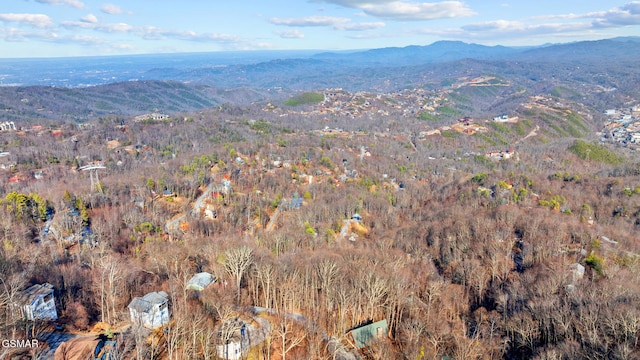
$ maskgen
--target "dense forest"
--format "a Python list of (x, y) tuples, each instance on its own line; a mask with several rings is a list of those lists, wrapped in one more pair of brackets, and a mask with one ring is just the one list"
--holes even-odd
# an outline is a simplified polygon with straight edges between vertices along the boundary
[[(597, 146), (618, 161), (596, 158), (580, 159), (575, 139), (530, 137), (517, 145), (517, 159), (493, 160), (477, 153), (489, 145), (482, 136), (440, 136), (412, 142), (406, 130), (424, 124), (417, 118), (400, 125), (394, 118), (384, 118), (360, 132), (361, 120), (334, 118), (329, 124), (345, 131), (323, 134), (301, 129), (324, 119), (270, 118), (241, 109), (225, 109), (123, 126), (117, 118), (103, 118), (90, 131), (79, 131), (69, 124), (63, 134), (77, 141), (28, 132), (2, 134), (3, 147), (16, 162), (13, 174), (30, 174), (44, 168), (44, 179), (12, 183), (3, 175), (2, 238), (2, 338), (48, 331), (49, 322), (24, 323), (12, 310), (12, 301), (29, 284), (50, 283), (55, 287), (60, 327), (78, 335), (105, 328), (118, 333), (123, 358), (216, 358), (217, 324), (247, 313), (252, 305), (270, 309), (271, 339), (250, 352), (254, 358), (329, 358), (343, 353), (326, 345), (334, 338), (347, 355), (353, 348), (346, 336), (348, 330), (371, 321), (388, 320), (388, 334), (370, 345), (373, 358), (632, 358), (638, 355), (637, 267), (637, 229), (640, 224), (640, 162), (619, 149)], [(130, 326), (127, 306), (135, 296), (162, 290), (169, 294), (172, 319), (165, 332), (143, 333)], [(165, 232), (165, 224), (177, 214), (185, 213), (209, 184), (229, 180), (234, 191), (212, 201), (216, 217), (186, 216), (178, 233)], [(201, 270), (215, 274), (217, 283), (198, 294), (185, 290), (186, 280)], [(88, 174), (77, 169), (97, 159), (104, 164), (98, 189), (92, 189)], [(272, 229), (267, 226), (285, 199), (303, 197), (302, 207), (281, 212)], [(362, 218), (360, 226), (341, 237), (343, 222), (358, 213)], [(50, 212), (60, 237), (40, 234)], [(72, 240), (90, 225), (96, 244)], [(284, 315), (301, 313), (312, 326)]]
[[(300, 93), (287, 99), (241, 104), (215, 103), (202, 94), (200, 110), (133, 118), (127, 114), (102, 115), (85, 122), (44, 118), (17, 123), (17, 130), (0, 132), (0, 339), (40, 339), (38, 347), (0, 347), (0, 359), (53, 358), (53, 340), (101, 336), (115, 341), (112, 359), (230, 359), (221, 349), (250, 332), (248, 345), (238, 342), (243, 359), (634, 359), (639, 357), (639, 293), (640, 161), (634, 148), (604, 130), (609, 93), (592, 89), (578, 94), (570, 82), (539, 82), (470, 71), (466, 77), (394, 93), (365, 94), (331, 90)], [(52, 284), (58, 319), (25, 318), (21, 300), (26, 289), (39, 284)], [(170, 318), (159, 326), (146, 327), (136, 323), (131, 304), (151, 293), (167, 294)], [(189, 288), (191, 277), (204, 271), (215, 276), (215, 282), (200, 289)], [(616, 100), (636, 120), (638, 112), (631, 93), (618, 93)], [(370, 325), (378, 326), (373, 337), (357, 338)]]

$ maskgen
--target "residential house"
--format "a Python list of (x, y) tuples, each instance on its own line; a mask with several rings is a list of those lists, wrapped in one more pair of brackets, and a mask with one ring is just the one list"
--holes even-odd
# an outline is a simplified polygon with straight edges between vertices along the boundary
[(164, 325), (170, 321), (170, 315), (168, 307), (168, 294), (163, 291), (158, 292), (151, 292), (142, 297), (135, 297), (128, 306), (132, 322), (137, 325), (141, 325), (150, 329), (154, 329)]
[(495, 160), (508, 159), (512, 158), (516, 153), (514, 149), (513, 148), (509, 148), (509, 149), (502, 151), (504, 150), (498, 151), (491, 151), (484, 154), (487, 158)]
[(16, 131), (15, 123), (13, 122), (3, 122), (1, 123), (0, 124), (0, 132), (5, 131)]
[(152, 120), (154, 121), (167, 120), (171, 117), (169, 116), (170, 115), (153, 112), (155, 113), (145, 114), (134, 117), (134, 122), (139, 122)]
[(19, 183), (23, 181), (24, 181), (24, 177), (22, 175), (18, 174), (13, 176), (8, 179), (9, 181), (9, 183)]
[(217, 354), (221, 359), (234, 360), (241, 359), (248, 351), (250, 347), (250, 343), (248, 326), (246, 322), (238, 318), (233, 318), (222, 323), (217, 330), (220, 337), (221, 344), (217, 346)]
[(221, 183), (217, 184), (212, 187), (212, 197), (217, 198), (218, 194), (224, 197), (228, 196), (233, 193), (233, 188), (230, 181), (227, 177), (229, 176), (225, 175), (225, 177)]
[(187, 283), (185, 288), (197, 291), (201, 291), (209, 285), (216, 281), (216, 277), (208, 272), (200, 272), (202, 273), (195, 274)]
[(386, 319), (355, 328), (347, 332), (347, 337), (358, 350), (362, 352), (374, 343), (376, 340), (383, 339), (387, 336), (388, 330), (388, 325)]
[(54, 296), (54, 286), (48, 283), (33, 285), (22, 292), (19, 297), (15, 305), (23, 317), (28, 320), (55, 320), (58, 318), (56, 308)]
[(494, 117), (493, 120), (493, 122), (504, 123), (513, 123), (517, 122), (519, 118), (517, 116), (513, 117), (510, 117), (506, 114), (502, 114), (502, 115)]
[(283, 210), (295, 210), (299, 209), (302, 205), (303, 201), (303, 198), (299, 197), (297, 193), (295, 194), (294, 194), (292, 199), (290, 200), (283, 199), (280, 204), (281, 207), (283, 207)]

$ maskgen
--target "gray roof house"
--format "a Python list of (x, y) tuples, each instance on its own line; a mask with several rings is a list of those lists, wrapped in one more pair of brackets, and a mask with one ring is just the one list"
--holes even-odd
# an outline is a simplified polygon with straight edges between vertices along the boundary
[(28, 320), (55, 320), (58, 318), (55, 304), (53, 285), (48, 283), (32, 285), (22, 292), (14, 305), (16, 306), (23, 317)]
[(170, 321), (170, 315), (168, 307), (168, 294), (163, 291), (158, 292), (151, 292), (142, 297), (135, 297), (128, 306), (132, 322), (137, 325), (141, 325), (150, 329), (154, 329), (164, 325)]
[(208, 272), (202, 272), (194, 275), (186, 284), (186, 288), (197, 291), (202, 291), (206, 287), (216, 281), (216, 277)]

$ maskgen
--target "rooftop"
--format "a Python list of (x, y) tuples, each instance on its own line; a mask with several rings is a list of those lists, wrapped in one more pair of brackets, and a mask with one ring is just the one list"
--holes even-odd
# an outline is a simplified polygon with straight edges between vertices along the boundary
[(153, 292), (149, 293), (142, 297), (137, 297), (132, 300), (128, 307), (135, 310), (139, 312), (147, 312), (151, 310), (154, 305), (159, 305), (164, 303), (168, 301), (168, 294), (163, 291), (158, 292)]
[(208, 272), (202, 272), (194, 275), (186, 284), (186, 288), (198, 291), (203, 290), (207, 286), (216, 281), (216, 277)]
[(21, 302), (27, 304), (31, 304), (36, 298), (45, 296), (53, 293), (54, 289), (53, 285), (47, 283), (39, 284), (33, 285), (25, 290), (21, 295)]

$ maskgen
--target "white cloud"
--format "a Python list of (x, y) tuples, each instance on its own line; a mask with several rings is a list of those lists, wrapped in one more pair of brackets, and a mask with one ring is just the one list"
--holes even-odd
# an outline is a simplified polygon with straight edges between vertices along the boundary
[(58, 39), (58, 42), (63, 42), (76, 43), (84, 45), (106, 45), (110, 43), (102, 38), (83, 35), (75, 34), (70, 36)]
[(96, 16), (92, 14), (87, 14), (87, 15), (81, 18), (80, 21), (94, 24), (98, 22), (98, 20)]
[(130, 51), (135, 49), (135, 47), (131, 45), (127, 44), (116, 44), (112, 45), (112, 48), (119, 50), (123, 50)]
[(125, 12), (122, 8), (116, 5), (107, 3), (108, 4), (103, 4), (100, 10), (104, 13), (112, 15), (119, 14), (124, 14)]
[(84, 3), (78, 0), (36, 0), (37, 2), (45, 4), (54, 5), (63, 5), (70, 6), (76, 8), (81, 9), (85, 7)]
[(587, 14), (596, 19), (594, 21), (594, 26), (601, 27), (617, 27), (635, 25), (640, 25), (640, 1), (633, 1), (622, 6), (605, 12), (593, 14)]
[(365, 22), (361, 23), (357, 23), (341, 24), (334, 27), (339, 30), (354, 31), (360, 31), (371, 30), (381, 28), (385, 26), (385, 22)]
[(632, 25), (640, 25), (640, 1), (632, 1), (622, 6), (605, 11), (595, 12), (580, 14), (566, 14), (552, 15), (533, 17), (530, 19), (543, 21), (546, 20), (565, 19), (569, 20), (574, 19), (592, 19), (594, 26), (601, 27), (616, 27)]
[(516, 21), (497, 20), (494, 21), (472, 24), (461, 27), (465, 32), (465, 36), (476, 38), (500, 38), (527, 37), (543, 35), (578, 32), (583, 33), (593, 28), (592, 24), (585, 22), (555, 23), (532, 24)]
[(123, 33), (126, 32), (130, 32), (134, 30), (134, 27), (128, 24), (124, 23), (96, 23), (85, 21), (66, 21), (61, 23), (61, 26), (67, 29), (74, 29), (78, 28), (85, 29), (89, 29), (97, 31), (110, 33), (119, 32)]
[(326, 16), (309, 16), (311, 17), (297, 18), (272, 18), (268, 20), (273, 24), (280, 25), (302, 27), (329, 26), (336, 26), (342, 24), (347, 23), (351, 20), (347, 18), (332, 17)]
[(276, 31), (275, 34), (285, 39), (300, 39), (304, 38), (304, 34), (298, 30), (296, 29), (292, 29), (294, 30), (280, 31)]
[(429, 20), (470, 16), (476, 13), (466, 6), (464, 2), (458, 1), (424, 2), (418, 2), (403, 0), (320, 0), (320, 1), (362, 10), (367, 15), (385, 19), (401, 21), (412, 21)]
[(113, 32), (127, 32), (131, 31), (135, 28), (134, 27), (128, 24), (124, 23), (116, 23), (112, 24), (102, 24), (96, 27), (96, 29), (100, 31)]
[(567, 19), (580, 19), (585, 18), (585, 15), (583, 15), (570, 13), (568, 14), (554, 15), (550, 15), (534, 16), (529, 19), (534, 20), (544, 21), (546, 20)]
[(31, 31), (26, 31), (19, 29), (11, 27), (6, 27), (4, 28), (0, 28), (0, 39), (4, 40), (8, 42), (25, 42), (34, 33)]
[(50, 17), (46, 15), (42, 14), (23, 14), (9, 13), (7, 14), (0, 14), (0, 21), (5, 22), (13, 22), (17, 23), (26, 24), (34, 27), (41, 28), (53, 27), (54, 25)]
[(26, 42), (31, 40), (49, 42), (62, 42), (66, 41), (73, 42), (72, 37), (60, 36), (58, 33), (50, 31), (34, 30), (36, 31), (26, 31), (14, 28), (5, 28), (0, 30), (0, 38), (6, 41), (17, 42)]
[(640, 25), (640, 1), (633, 1), (621, 6), (605, 11), (577, 14), (573, 13), (530, 17), (519, 21), (499, 20), (470, 24), (460, 28), (461, 32), (451, 33), (449, 37), (484, 39), (524, 38), (545, 35), (552, 35), (556, 37), (566, 37), (592, 35), (602, 29), (623, 27)]
[(524, 23), (518, 21), (496, 20), (492, 21), (477, 23), (468, 25), (461, 27), (465, 30), (470, 31), (512, 31), (521, 30), (527, 27)]
[(173, 30), (160, 28), (153, 26), (147, 26), (140, 28), (136, 28), (133, 32), (138, 36), (146, 40), (158, 40), (175, 39), (196, 42), (205, 42), (216, 43), (227, 48), (237, 50), (246, 50), (260, 48), (272, 48), (271, 44), (253, 41), (239, 36), (219, 33), (198, 33), (193, 31)]
[(44, 30), (37, 30), (27, 31), (10, 27), (8, 28), (0, 28), (0, 39), (9, 42), (25, 42), (34, 41), (59, 44), (64, 45), (80, 45), (84, 47), (95, 47), (101, 51), (113, 53), (120, 53), (124, 51), (128, 52), (135, 50), (132, 46), (124, 44), (117, 44), (103, 38), (76, 34), (69, 34), (65, 35), (50, 31)]
[(380, 28), (386, 25), (382, 22), (375, 22), (353, 23), (352, 24), (351, 19), (347, 18), (323, 16), (309, 16), (311, 17), (297, 18), (272, 18), (267, 20), (273, 24), (285, 26), (298, 27), (330, 27), (336, 30), (355, 31), (359, 31), (370, 30)]

